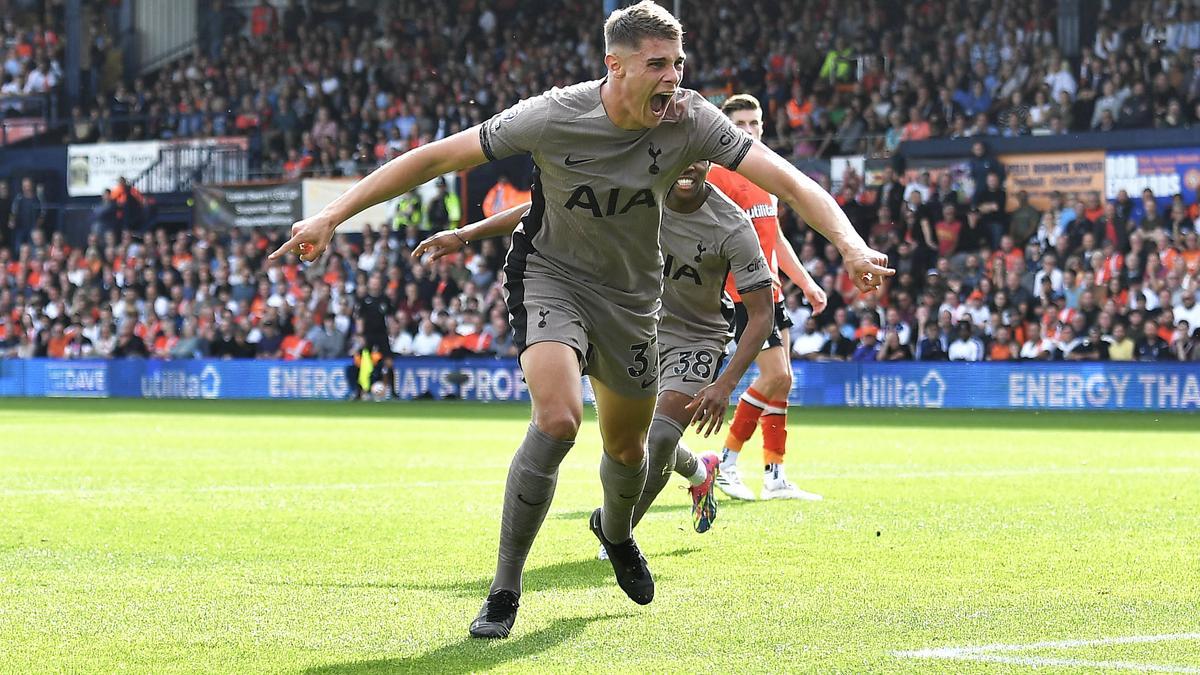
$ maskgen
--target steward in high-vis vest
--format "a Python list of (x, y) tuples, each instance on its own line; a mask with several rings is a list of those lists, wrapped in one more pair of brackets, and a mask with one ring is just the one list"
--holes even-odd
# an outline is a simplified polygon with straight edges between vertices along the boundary
[(449, 229), (457, 229), (461, 224), (462, 212), (459, 197), (454, 192), (448, 191), (446, 182), (444, 178), (439, 177), (436, 182), (437, 194), (429, 203), (426, 210), (426, 224), (429, 232), (437, 232)]
[(392, 219), (392, 231), (403, 233), (410, 225), (421, 229), (423, 222), (423, 206), (419, 195), (415, 189), (396, 197), (395, 207)]

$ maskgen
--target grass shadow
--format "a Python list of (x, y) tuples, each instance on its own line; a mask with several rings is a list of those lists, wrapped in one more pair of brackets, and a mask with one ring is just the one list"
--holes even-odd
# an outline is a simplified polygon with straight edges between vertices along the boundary
[[(525, 570), (523, 584), (527, 591), (575, 590), (602, 587), (615, 584), (612, 568), (607, 562), (591, 557), (584, 559), (552, 564)], [(325, 582), (293, 581), (267, 581), (255, 582), (261, 585), (272, 586), (339, 589), (397, 589), (447, 593), (462, 597), (485, 598), (492, 581), (491, 577), (443, 583), (421, 583), (378, 581), (347, 581)], [(654, 560), (686, 556), (699, 551), (695, 548), (681, 548), (659, 553), (654, 553), (648, 556), (652, 566)], [(656, 575), (659, 580), (669, 578)]]
[[(602, 587), (611, 585), (615, 587), (612, 568), (608, 562), (589, 557), (584, 559), (552, 564), (525, 570), (523, 584), (526, 591), (575, 590)], [(413, 590), (445, 592), (464, 597), (485, 597), (492, 581), (491, 577), (476, 580), (429, 584), (400, 583), (396, 587)], [(653, 569), (653, 560), (665, 558), (683, 557), (699, 550), (694, 548), (681, 548), (670, 551), (646, 555)], [(656, 581), (666, 579), (656, 574)]]
[(559, 646), (583, 632), (590, 624), (625, 617), (631, 614), (608, 614), (555, 621), (551, 626), (504, 640), (488, 641), (467, 638), (422, 654), (405, 658), (369, 660), (318, 666), (304, 671), (309, 675), (368, 675), (374, 673), (445, 673), (456, 674), (486, 671), (527, 658)]

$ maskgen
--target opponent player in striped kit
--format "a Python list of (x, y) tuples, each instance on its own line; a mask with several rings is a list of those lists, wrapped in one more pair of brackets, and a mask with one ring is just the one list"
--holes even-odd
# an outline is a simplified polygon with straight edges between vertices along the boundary
[[(737, 173), (715, 166), (708, 179), (745, 211), (752, 220), (775, 284), (775, 327), (758, 357), (759, 375), (740, 399), (727, 435), (716, 484), (724, 493), (735, 499), (755, 500), (754, 494), (743, 482), (737, 467), (738, 454), (760, 424), (762, 428), (764, 467), (762, 499), (795, 499), (820, 500), (822, 496), (802, 490), (789, 481), (784, 472), (787, 434), (786, 425), (788, 398), (792, 385), (790, 353), (790, 321), (784, 310), (778, 273), (780, 267), (805, 295), (816, 314), (824, 310), (826, 295), (803, 267), (781, 230), (777, 215), (777, 198)], [(723, 102), (722, 111), (738, 126), (758, 142), (762, 135), (762, 109), (756, 97), (740, 93)], [(742, 331), (746, 314), (732, 277), (726, 289), (736, 303), (736, 337), (740, 349), (747, 338)]]

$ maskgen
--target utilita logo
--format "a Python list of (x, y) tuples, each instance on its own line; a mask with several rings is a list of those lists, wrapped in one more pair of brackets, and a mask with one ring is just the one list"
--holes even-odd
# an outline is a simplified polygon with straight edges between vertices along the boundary
[(911, 407), (940, 408), (944, 406), (946, 386), (944, 379), (937, 371), (932, 370), (919, 380), (893, 375), (878, 375), (864, 376), (846, 381), (844, 385), (845, 405), (852, 407)]

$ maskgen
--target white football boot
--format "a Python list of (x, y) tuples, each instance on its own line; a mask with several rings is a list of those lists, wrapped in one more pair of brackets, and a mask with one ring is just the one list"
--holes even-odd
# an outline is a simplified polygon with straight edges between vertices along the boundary
[(821, 495), (805, 491), (796, 486), (787, 480), (782, 464), (773, 464), (764, 472), (763, 487), (761, 499), (765, 500), (778, 499), (793, 499), (811, 501), (820, 501), (824, 498)]

